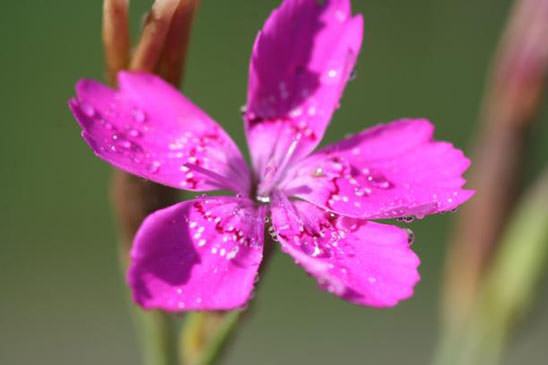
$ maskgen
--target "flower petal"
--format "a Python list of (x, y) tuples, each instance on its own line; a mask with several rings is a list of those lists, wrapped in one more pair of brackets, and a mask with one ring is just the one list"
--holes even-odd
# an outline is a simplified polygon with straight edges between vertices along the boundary
[(340, 214), (361, 218), (378, 219), (414, 216), (421, 218), (426, 215), (453, 210), (472, 196), (474, 191), (461, 189), (465, 182), (462, 175), (470, 163), (460, 150), (454, 148), (451, 144), (432, 140), (434, 127), (429, 121), (418, 119), (405, 119), (369, 129), (326, 148), (300, 162), (289, 171), (282, 186), (288, 194), (293, 195)]
[(264, 224), (264, 207), (256, 209), (253, 202), (247, 199), (228, 197), (204, 197), (180, 203), (154, 213), (147, 217), (137, 233), (131, 255), (131, 264), (128, 277), (135, 301), (145, 309), (162, 309), (168, 311), (207, 310), (226, 310), (241, 307), (249, 300), (260, 263), (262, 259), (262, 251)]
[[(350, 0), (327, 0), (322, 2), (313, 0), (287, 0), (273, 12), (256, 38), (250, 63), (247, 110), (244, 116), (248, 142), (255, 168), (261, 175), (273, 164), (277, 168), (282, 168), (283, 160), (296, 159), (307, 154), (315, 148), (321, 139), (334, 111), (337, 107), (345, 85), (354, 66), (362, 42), (363, 22), (361, 16), (351, 17)], [(287, 151), (292, 155), (286, 158)]]
[(276, 204), (272, 210), (272, 220), (275, 231), (284, 251), (293, 257), (299, 265), (303, 266), (308, 273), (316, 278), (321, 288), (356, 304), (377, 307), (389, 307), (412, 296), (414, 286), (419, 280), (417, 269), (420, 260), (410, 248), (409, 238), (406, 231), (398, 227), (336, 215), (325, 211), (309, 203), (301, 201), (293, 202), (286, 200)]
[(123, 170), (159, 183), (177, 188), (196, 191), (226, 189), (240, 192), (249, 191), (249, 175), (245, 162), (236, 146), (224, 130), (202, 111), (185, 98), (173, 87), (161, 79), (151, 74), (122, 72), (118, 74), (120, 90), (116, 91), (92, 80), (81, 80), (76, 86), (77, 97), (69, 102), (71, 110), (83, 129), (82, 136), (100, 158)]

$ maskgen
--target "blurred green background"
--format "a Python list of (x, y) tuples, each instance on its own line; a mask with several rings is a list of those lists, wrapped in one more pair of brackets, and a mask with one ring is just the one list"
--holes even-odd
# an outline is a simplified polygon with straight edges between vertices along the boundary
[[(2, 132), (0, 138), (2, 205), (0, 212), (2, 239), (0, 246), (0, 365), (34, 364), (140, 364), (136, 338), (126, 308), (125, 285), (118, 270), (115, 232), (108, 196), (109, 166), (93, 156), (79, 136), (79, 128), (66, 107), (76, 81), (84, 76), (104, 80), (100, 30), (102, 1), (23, 0), (4, 2), (0, 31), (2, 43), (0, 63)], [(347, 88), (341, 109), (337, 112), (325, 139), (328, 143), (372, 124), (405, 116), (430, 118), (437, 124), (436, 138), (449, 140), (467, 151), (472, 139), (489, 64), (512, 1), (508, 0), (414, 0), (353, 0), (355, 11), (365, 14), (366, 38), (358, 66), (358, 77)], [(287, 257), (277, 254), (256, 295), (254, 313), (244, 324), (223, 364), (426, 364), (432, 356), (439, 332), (439, 301), (442, 267), (452, 215), (441, 215), (410, 224), (417, 236), (415, 247), (422, 259), (421, 280), (412, 299), (389, 311), (355, 307), (317, 289), (314, 282)], [(184, 92), (225, 127), (242, 147), (244, 143), (239, 108), (245, 101), (248, 60), (254, 36), (278, 0), (203, 0), (193, 33)], [(548, 333), (548, 290), (544, 284), (530, 318), (518, 330), (508, 355), (507, 364), (545, 364)], [(523, 184), (536, 177), (548, 154), (548, 111), (545, 107), (533, 129)], [(151, 1), (132, 0), (132, 27), (136, 35), (142, 14)]]

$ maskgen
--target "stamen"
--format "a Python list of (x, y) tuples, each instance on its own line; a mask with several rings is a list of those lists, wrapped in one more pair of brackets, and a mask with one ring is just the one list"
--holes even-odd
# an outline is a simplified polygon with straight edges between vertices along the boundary
[(227, 188), (232, 188), (233, 191), (238, 192), (242, 192), (242, 186), (241, 186), (235, 182), (228, 179), (212, 171), (191, 163), (186, 163), (183, 165), (190, 169), (198, 172), (203, 175), (210, 177), (213, 180), (212, 183), (216, 183), (220, 188), (229, 187)]
[(301, 134), (298, 134), (291, 143), (286, 154), (278, 166), (274, 166), (274, 158), (272, 157), (269, 162), (269, 166), (265, 169), (264, 175), (260, 185), (259, 190), (261, 196), (267, 196), (272, 189), (284, 178), (288, 165), (291, 160), (301, 138)]

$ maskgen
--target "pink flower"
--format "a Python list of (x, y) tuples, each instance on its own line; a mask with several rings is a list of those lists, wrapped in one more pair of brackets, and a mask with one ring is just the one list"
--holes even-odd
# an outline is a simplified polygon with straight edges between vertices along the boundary
[(232, 309), (243, 306), (249, 300), (262, 258), (265, 223), (284, 251), (317, 280), (321, 288), (356, 304), (380, 307), (391, 306), (411, 296), (418, 279), (418, 259), (411, 249), (407, 231), (395, 226), (377, 223), (370, 220), (427, 215), (454, 209), (472, 195), (471, 191), (461, 189), (465, 181), (461, 176), (470, 162), (449, 143), (433, 141), (433, 125), (422, 119), (405, 119), (371, 128), (311, 154), (320, 141), (343, 92), (362, 42), (362, 16), (351, 16), (350, 0), (286, 0), (269, 18), (257, 37), (251, 57), (245, 126), (252, 162), (251, 172), (236, 145), (219, 125), (167, 83), (149, 73), (119, 73), (119, 91), (90, 80), (81, 80), (76, 87), (77, 97), (68, 103), (83, 129), (82, 136), (100, 158), (121, 169), (161, 184), (190, 191), (231, 190), (236, 196), (203, 196), (154, 212), (143, 223), (135, 239), (128, 278), (136, 302), (146, 309), (160, 308), (167, 311)]

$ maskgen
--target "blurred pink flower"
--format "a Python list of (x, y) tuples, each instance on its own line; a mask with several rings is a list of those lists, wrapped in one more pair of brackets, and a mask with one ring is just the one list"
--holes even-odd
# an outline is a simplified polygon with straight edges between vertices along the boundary
[(155, 212), (145, 220), (135, 238), (128, 277), (135, 301), (147, 309), (157, 308), (169, 311), (196, 310), (223, 310), (241, 307), (249, 300), (262, 258), (265, 222), (283, 250), (317, 280), (321, 288), (356, 304), (380, 307), (392, 306), (411, 295), (417, 281), (419, 260), (410, 248), (408, 232), (400, 227), (377, 223), (370, 220), (425, 215), (452, 210), (469, 198), (473, 192), (461, 189), (465, 181), (461, 176), (470, 162), (449, 143), (432, 141), (433, 126), (424, 119), (406, 119), (371, 128), (311, 154), (320, 141), (338, 103), (355, 63), (362, 41), (362, 16), (351, 16), (350, 0), (333, 0), (322, 3), (315, 0), (286, 0), (269, 18), (255, 40), (250, 65), (247, 109), (243, 113), (253, 169), (249, 170), (238, 148), (222, 128), (169, 84), (150, 74), (125, 72), (118, 75), (119, 91), (90, 80), (81, 80), (76, 87), (77, 97), (68, 103), (83, 129), (82, 136), (100, 158), (121, 169), (161, 184), (190, 191), (231, 190), (236, 196), (202, 196)]

